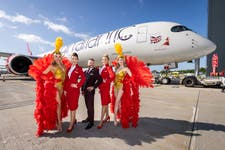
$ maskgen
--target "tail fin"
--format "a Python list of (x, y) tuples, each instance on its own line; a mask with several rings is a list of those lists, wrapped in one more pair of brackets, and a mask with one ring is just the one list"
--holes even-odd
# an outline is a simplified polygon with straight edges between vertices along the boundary
[(32, 55), (32, 51), (30, 50), (29, 43), (27, 43), (27, 53), (28, 51), (29, 55)]

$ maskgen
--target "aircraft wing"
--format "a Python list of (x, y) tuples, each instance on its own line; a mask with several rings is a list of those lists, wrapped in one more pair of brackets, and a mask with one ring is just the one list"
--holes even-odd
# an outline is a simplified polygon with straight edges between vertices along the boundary
[(0, 57), (8, 57), (14, 54), (12, 53), (0, 52)]
[[(10, 53), (4, 52), (0, 52), (0, 57), (10, 57), (11, 55), (15, 55), (15, 53)], [(30, 57), (28, 58), (34, 59), (41, 58), (37, 56), (33, 56), (25, 55), (24, 56)]]

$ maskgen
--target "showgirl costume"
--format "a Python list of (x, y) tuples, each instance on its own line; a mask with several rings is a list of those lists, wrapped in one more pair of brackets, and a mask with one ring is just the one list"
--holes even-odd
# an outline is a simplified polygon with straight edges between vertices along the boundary
[(65, 79), (65, 73), (60, 69), (61, 68), (57, 66), (55, 69), (54, 74), (55, 80), (56, 78), (56, 83), (55, 84), (58, 89), (58, 90), (62, 92), (63, 88), (63, 83)]
[[(145, 63), (134, 56), (123, 56), (122, 53), (122, 48), (120, 44), (116, 44), (115, 47), (116, 51), (119, 55), (124, 57), (125, 62), (127, 66), (130, 70), (132, 74), (131, 78), (126, 72), (122, 70), (116, 73), (116, 76), (114, 82), (114, 87), (113, 91), (115, 90), (119, 90), (122, 86), (123, 93), (121, 99), (120, 111), (121, 112), (117, 113), (117, 118), (120, 118), (120, 121), (123, 128), (129, 128), (129, 123), (131, 123), (133, 127), (137, 127), (138, 123), (139, 115), (140, 102), (139, 93), (139, 87), (153, 87), (153, 77), (148, 67), (146, 67)], [(111, 107), (111, 112), (115, 113), (114, 112), (115, 102), (115, 97), (114, 92), (112, 92), (113, 97), (112, 98)], [(115, 65), (117, 64), (117, 60), (116, 60), (112, 63)]]
[[(54, 54), (48, 54), (43, 57), (38, 59), (34, 61), (33, 65), (30, 66), (29, 71), (29, 75), (33, 77), (36, 81), (36, 101), (35, 99), (36, 106), (34, 112), (34, 117), (36, 121), (38, 128), (36, 134), (38, 136), (40, 136), (44, 131), (45, 130), (51, 130), (55, 129), (57, 120), (57, 104), (56, 97), (57, 89), (61, 94), (63, 89), (63, 84), (65, 76), (65, 73), (57, 66), (54, 67), (53, 72), (51, 71), (47, 74), (43, 74), (43, 71), (51, 65), (54, 59)], [(62, 113), (62, 117), (66, 117), (67, 115), (67, 107), (64, 99), (62, 95), (61, 99)], [(63, 57), (62, 62), (67, 68), (71, 65), (71, 64), (69, 60)]]
[(107, 64), (100, 69), (100, 74), (103, 80), (103, 82), (99, 85), (101, 100), (101, 104), (103, 105), (107, 105), (111, 102), (110, 93), (110, 85), (112, 81), (113, 81), (115, 76), (111, 66), (110, 66)]
[(122, 87), (123, 83), (123, 80), (126, 74), (126, 72), (121, 70), (122, 71), (119, 71), (116, 75), (114, 83), (114, 87), (117, 91), (118, 90)]

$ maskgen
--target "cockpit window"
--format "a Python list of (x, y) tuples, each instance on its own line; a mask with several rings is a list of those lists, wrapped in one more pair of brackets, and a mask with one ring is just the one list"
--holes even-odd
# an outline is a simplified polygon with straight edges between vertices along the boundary
[(189, 31), (187, 30), (192, 31), (186, 27), (181, 25), (176, 25), (178, 26), (173, 26), (171, 29), (172, 32), (176, 32)]

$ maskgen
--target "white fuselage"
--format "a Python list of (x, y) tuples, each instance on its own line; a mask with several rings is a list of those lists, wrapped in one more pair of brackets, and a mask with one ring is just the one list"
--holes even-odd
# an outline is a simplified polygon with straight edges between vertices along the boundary
[(120, 43), (122, 46), (124, 54), (137, 56), (146, 63), (153, 65), (164, 64), (174, 62), (180, 62), (192, 60), (207, 55), (212, 52), (216, 49), (216, 45), (209, 40), (199, 35), (185, 27), (177, 23), (169, 22), (152, 22), (148, 23), (139, 24), (119, 29), (103, 34), (97, 36), (85, 41), (81, 41), (64, 47), (60, 50), (69, 58), (72, 52), (77, 52), (79, 56), (79, 64), (82, 66), (86, 66), (88, 58), (94, 58), (96, 61), (96, 65), (101, 65), (101, 58), (104, 54), (108, 54), (113, 60), (116, 56), (114, 48), (115, 43)]

